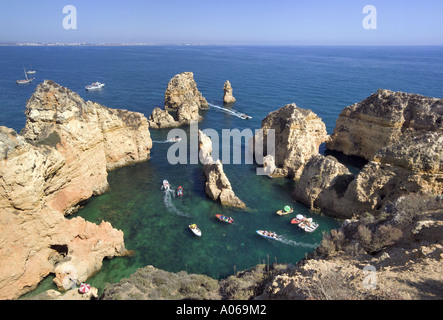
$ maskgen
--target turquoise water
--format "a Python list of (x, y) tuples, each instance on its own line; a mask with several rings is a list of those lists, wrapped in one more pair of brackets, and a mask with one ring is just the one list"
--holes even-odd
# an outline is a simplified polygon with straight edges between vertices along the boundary
[[(162, 106), (167, 83), (175, 74), (192, 70), (199, 89), (210, 103), (222, 105), (223, 83), (230, 79), (237, 101), (233, 108), (252, 116), (251, 120), (245, 121), (214, 109), (202, 112), (204, 119), (199, 125), (201, 129), (258, 129), (263, 118), (270, 112), (294, 101), (299, 107), (312, 109), (322, 118), (330, 135), (340, 112), (345, 106), (361, 101), (379, 88), (419, 93), (428, 96), (443, 97), (443, 47), (258, 47), (182, 46), (152, 47), (0, 47), (0, 124), (20, 131), (25, 124), (24, 108), (36, 85), (46, 79), (50, 79), (79, 93), (84, 99), (96, 101), (106, 106), (141, 112), (148, 117), (155, 106)], [(173, 272), (185, 270), (191, 273), (201, 273), (216, 278), (222, 278), (260, 263), (295, 263), (318, 245), (324, 233), (338, 226), (340, 222), (307, 210), (305, 206), (294, 202), (290, 197), (296, 183), (286, 179), (272, 179), (255, 175), (255, 165), (225, 165), (224, 169), (236, 193), (248, 206), (248, 211), (227, 209), (207, 198), (204, 192), (205, 179), (201, 165), (169, 165), (166, 158), (167, 151), (171, 144), (154, 142), (150, 161), (110, 172), (108, 178), (111, 189), (102, 196), (91, 198), (84, 209), (75, 214), (95, 223), (105, 220), (124, 232), (126, 247), (135, 252), (134, 256), (105, 260), (102, 270), (90, 279), (91, 284), (102, 289), (107, 281), (112, 283), (130, 275), (138, 268), (150, 265)], [(281, 217), (274, 213), (287, 204), (294, 206), (295, 212), (305, 214), (321, 224), (313, 234), (305, 233), (289, 223), (296, 213)], [(22, 66), (30, 64), (37, 70), (35, 83), (25, 86), (17, 86), (14, 80), (22, 78)], [(159, 190), (163, 179), (168, 179), (174, 188), (180, 185), (184, 187), (184, 198), (176, 198)], [(283, 235), (282, 241), (263, 239), (254, 232), (258, 229), (267, 229)], [(85, 92), (84, 86), (94, 81), (106, 82), (105, 90), (97, 92)], [(164, 141), (169, 130), (150, 130), (154, 141)], [(236, 219), (233, 225), (224, 224), (214, 218), (218, 212)], [(197, 223), (203, 234), (201, 238), (195, 237), (187, 227), (192, 223)], [(49, 277), (38, 290), (53, 286)], [(354, 172), (358, 171), (359, 162), (348, 162)], [(322, 145), (321, 153), (327, 152)]]

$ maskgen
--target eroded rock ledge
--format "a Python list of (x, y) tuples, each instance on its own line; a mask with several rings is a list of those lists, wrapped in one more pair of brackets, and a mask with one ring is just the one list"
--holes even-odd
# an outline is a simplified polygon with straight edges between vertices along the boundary
[(148, 160), (152, 146), (147, 119), (140, 113), (111, 109), (89, 101), (85, 101), (76, 93), (51, 81), (46, 81), (39, 85), (27, 104), (26, 109), (27, 123), (19, 136), (14, 130), (0, 126), (0, 151), (2, 158), (0, 165), (0, 262), (0, 299), (13, 299), (35, 288), (40, 281), (50, 273), (56, 274), (55, 282), (62, 290), (69, 283), (79, 283), (100, 270), (103, 258), (126, 255), (122, 231), (114, 229), (109, 223), (103, 222), (99, 225), (87, 222), (79, 217), (68, 220), (63, 215), (69, 214), (76, 205), (94, 195), (102, 194), (108, 188), (107, 171), (125, 165)]

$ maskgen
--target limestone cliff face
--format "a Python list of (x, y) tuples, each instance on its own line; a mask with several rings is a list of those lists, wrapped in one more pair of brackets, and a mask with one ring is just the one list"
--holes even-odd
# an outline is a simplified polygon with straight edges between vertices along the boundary
[(334, 179), (341, 182), (338, 194), (331, 191), (331, 186), (323, 185), (315, 192), (316, 198), (307, 200), (313, 193), (312, 184), (316, 184), (312, 176), (317, 174), (322, 181), (331, 174), (322, 170), (325, 158), (304, 172), (294, 194), (296, 198), (309, 205), (320, 209), (329, 215), (346, 218), (365, 212), (377, 213), (386, 204), (410, 193), (425, 194), (441, 194), (443, 190), (443, 101), (418, 95), (380, 90), (360, 103), (345, 108), (339, 118), (333, 135), (327, 147), (344, 152), (346, 154), (356, 155), (370, 160), (353, 180), (345, 173), (336, 171)]
[[(149, 119), (149, 122), (152, 128), (161, 128), (176, 127), (188, 124), (192, 121), (200, 121), (201, 117), (199, 114), (199, 109), (208, 109), (208, 104), (206, 100), (199, 91), (192, 72), (184, 72), (173, 77), (168, 84), (165, 93), (165, 110), (161, 110), (160, 108), (155, 108)], [(175, 112), (175, 116), (171, 115), (169, 111)]]
[(47, 81), (39, 85), (27, 104), (25, 113), (28, 121), (20, 134), (29, 142), (36, 145), (45, 145), (54, 149), (63, 158), (64, 164), (53, 173), (47, 187), (47, 204), (58, 211), (63, 212), (77, 203), (90, 197), (104, 192), (107, 188), (107, 171), (115, 168), (149, 159), (150, 151), (152, 144), (147, 120), (142, 114), (123, 110), (111, 109), (89, 101), (85, 102), (78, 94), (51, 81)]
[(223, 99), (224, 103), (228, 104), (236, 102), (236, 100), (234, 96), (233, 95), (233, 90), (230, 82), (229, 81), (225, 81), (224, 88), (223, 87), (224, 93)]
[(211, 199), (220, 201), (222, 205), (232, 207), (241, 208), (243, 209), (247, 207), (235, 194), (232, 188), (231, 184), (224, 171), (223, 166), (220, 160), (214, 161), (211, 154), (212, 150), (212, 142), (210, 138), (206, 136), (203, 132), (199, 130), (199, 148), (200, 160), (203, 164), (203, 169), (207, 180), (205, 186), (205, 192)]
[(340, 163), (332, 156), (324, 156), (319, 154), (312, 157), (306, 165), (300, 178), (297, 182), (293, 195), (296, 200), (308, 206), (311, 210), (321, 208), (326, 211), (330, 208), (335, 208), (341, 200), (349, 184), (355, 178), (344, 165)]
[(124, 165), (147, 160), (152, 146), (147, 120), (143, 115), (123, 110), (113, 110), (92, 102), (86, 102), (75, 93), (51, 81), (47, 81), (39, 85), (26, 106), (27, 123), (20, 135), (10, 128), (0, 127), (0, 152), (2, 156), (0, 164), (0, 260), (0, 298), (13, 299), (32, 289), (49, 273), (56, 274), (55, 282), (61, 288), (65, 288), (67, 279), (78, 284), (100, 269), (103, 258), (126, 254), (122, 231), (116, 230), (108, 223), (103, 222), (99, 226), (79, 218), (68, 220), (63, 216), (70, 213), (77, 204), (94, 195), (101, 194), (108, 188), (107, 171)]
[(420, 95), (386, 90), (379, 90), (368, 98), (344, 109), (337, 120), (335, 129), (331, 139), (327, 144), (328, 149), (340, 151), (347, 155), (354, 155), (370, 160), (382, 148), (401, 141), (405, 137), (431, 131), (441, 130), (443, 123), (443, 100), (425, 97)]
[(318, 154), (320, 145), (328, 139), (325, 125), (319, 117), (310, 110), (298, 108), (295, 104), (290, 104), (270, 113), (263, 119), (262, 123), (263, 135), (256, 135), (254, 138), (255, 143), (259, 143), (263, 141), (265, 155), (269, 152), (267, 144), (267, 137), (269, 129), (273, 129), (275, 133), (275, 164), (280, 175), (285, 175), (295, 179), (299, 179), (305, 165), (313, 155)]
[(325, 213), (332, 216), (342, 218), (350, 218), (355, 214), (361, 214), (365, 212), (376, 213), (388, 203), (400, 197), (411, 193), (422, 194), (443, 194), (443, 132), (429, 132), (417, 137), (410, 137), (400, 142), (381, 149), (375, 155), (373, 161), (368, 162), (356, 176), (351, 175), (344, 166), (334, 159), (320, 155), (313, 157), (305, 167), (300, 179), (297, 183), (294, 193), (295, 199), (313, 208), (320, 209)]

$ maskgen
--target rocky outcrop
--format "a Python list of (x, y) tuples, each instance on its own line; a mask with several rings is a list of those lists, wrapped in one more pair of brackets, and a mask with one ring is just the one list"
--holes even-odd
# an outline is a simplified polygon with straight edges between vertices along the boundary
[(20, 135), (10, 128), (0, 127), (0, 151), (2, 158), (0, 165), (0, 254), (1, 258), (0, 277), (0, 298), (13, 299), (31, 290), (50, 273), (56, 274), (55, 281), (60, 289), (66, 289), (67, 284), (78, 284), (99, 270), (103, 259), (127, 254), (124, 244), (123, 232), (115, 229), (109, 223), (103, 222), (99, 225), (87, 222), (83, 218), (65, 219), (64, 215), (70, 214), (77, 205), (94, 195), (102, 194), (108, 188), (107, 171), (125, 165), (147, 160), (152, 146), (147, 119), (140, 113), (110, 109), (93, 102), (85, 101), (75, 93), (51, 81), (46, 81), (39, 85), (27, 104), (26, 109), (27, 122)]
[(155, 107), (153, 111), (149, 118), (149, 120), (150, 128), (155, 129), (174, 127), (176, 127), (180, 126), (180, 123), (174, 119), (174, 118), (168, 111), (160, 109), (159, 107)]
[(342, 218), (347, 218), (367, 212), (377, 214), (383, 206), (400, 197), (411, 193), (422, 194), (443, 194), (443, 132), (429, 132), (417, 137), (411, 137), (393, 145), (383, 148), (376, 153), (373, 161), (368, 162), (356, 176), (349, 173), (345, 167), (333, 158), (320, 155), (313, 157), (305, 167), (300, 179), (297, 183), (294, 193), (295, 199), (313, 208), (318, 209), (331, 216)]
[(107, 287), (100, 298), (102, 300), (221, 300), (220, 287), (218, 281), (207, 276), (194, 274), (189, 274), (184, 271), (177, 273), (167, 272), (163, 270), (155, 268), (152, 266), (147, 266), (139, 269), (128, 278)]
[(203, 169), (206, 177), (205, 192), (211, 199), (220, 201), (223, 206), (234, 207), (243, 209), (247, 206), (235, 195), (230, 182), (223, 170), (223, 166), (220, 160), (214, 161), (211, 154), (212, 150), (212, 143), (210, 138), (206, 136), (200, 129), (198, 134), (199, 138), (199, 154), (200, 160), (203, 165)]
[(318, 154), (320, 145), (328, 139), (325, 125), (319, 117), (310, 110), (298, 108), (295, 104), (289, 104), (276, 111), (271, 112), (263, 119), (261, 128), (264, 133), (258, 134), (253, 138), (254, 145), (258, 143), (263, 143), (263, 150), (265, 155), (271, 154), (271, 147), (267, 145), (268, 130), (274, 130), (275, 136), (275, 156), (274, 160), (277, 167), (275, 171), (279, 176), (283, 175), (288, 176), (294, 179), (299, 179), (305, 165), (313, 155)]
[(365, 100), (345, 108), (337, 118), (336, 126), (330, 140), (327, 144), (328, 149), (342, 152), (347, 155), (355, 155), (370, 160), (382, 148), (400, 142), (408, 136), (416, 136), (428, 131), (442, 130), (443, 122), (443, 99), (430, 98), (419, 95), (380, 89)]
[(230, 104), (236, 102), (236, 100), (234, 96), (233, 95), (233, 90), (230, 82), (228, 81), (226, 81), (223, 89), (224, 93), (223, 100), (225, 104)]
[(332, 156), (324, 156), (319, 154), (312, 157), (306, 165), (300, 178), (297, 182), (293, 195), (295, 200), (304, 204), (312, 210), (322, 208), (327, 211), (337, 207), (344, 195), (350, 182), (355, 178), (344, 165), (340, 163)]
[[(208, 109), (208, 104), (206, 100), (199, 91), (192, 72), (184, 72), (173, 77), (168, 84), (165, 93), (165, 110), (161, 110), (160, 108), (155, 108), (149, 118), (149, 122), (152, 128), (159, 128), (178, 127), (178, 126), (190, 124), (191, 121), (200, 121), (202, 117), (198, 114), (200, 109)], [(173, 112), (174, 116), (171, 114), (168, 112)]]

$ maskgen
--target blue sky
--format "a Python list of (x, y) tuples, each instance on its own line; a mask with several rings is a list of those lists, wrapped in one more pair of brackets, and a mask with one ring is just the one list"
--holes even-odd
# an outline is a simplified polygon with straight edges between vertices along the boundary
[[(443, 45), (443, 0), (338, 0), (334, 1), (320, 0), (303, 1), (291, 0), (172, 0), (166, 1), (118, 0), (0, 0), (0, 41), (39, 42), (152, 43), (168, 44), (177, 43), (310, 45)], [(362, 11), (366, 5), (374, 5), (377, 10), (377, 30), (365, 30), (361, 24), (365, 15)], [(65, 5), (74, 5), (77, 10), (77, 30), (65, 30), (62, 23), (65, 16), (62, 11)]]

